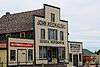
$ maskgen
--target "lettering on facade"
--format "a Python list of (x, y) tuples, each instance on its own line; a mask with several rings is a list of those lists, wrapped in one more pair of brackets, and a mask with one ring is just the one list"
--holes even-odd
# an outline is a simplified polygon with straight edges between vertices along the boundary
[(52, 27), (65, 29), (65, 25), (57, 23), (47, 22), (40, 20), (38, 20), (37, 25), (40, 25)]
[(40, 40), (40, 43), (47, 43), (58, 44), (64, 44), (64, 41), (57, 41), (53, 40), (55, 41), (51, 40)]
[(80, 52), (80, 45), (76, 44), (70, 44), (70, 48), (71, 52)]

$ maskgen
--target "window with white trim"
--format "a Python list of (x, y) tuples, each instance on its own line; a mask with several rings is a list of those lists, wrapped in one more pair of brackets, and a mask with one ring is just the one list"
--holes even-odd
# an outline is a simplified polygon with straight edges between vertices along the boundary
[(32, 61), (33, 59), (33, 50), (32, 49), (28, 49), (28, 61)]
[(10, 61), (15, 61), (16, 59), (16, 50), (10, 50)]

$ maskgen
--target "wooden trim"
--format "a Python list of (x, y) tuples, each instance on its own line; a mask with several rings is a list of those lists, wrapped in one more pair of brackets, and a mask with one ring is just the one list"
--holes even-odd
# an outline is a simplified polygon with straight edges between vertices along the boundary
[(0, 50), (7, 50), (7, 48), (0, 48)]
[(36, 15), (32, 15), (35, 16), (39, 17), (44, 18), (44, 16)]
[(82, 44), (82, 42), (72, 41), (68, 41), (68, 43), (78, 43)]
[(67, 22), (69, 21), (64, 20), (60, 20), (60, 21)]
[(47, 6), (59, 9), (61, 8), (54, 6), (46, 4), (43, 5), (46, 6)]

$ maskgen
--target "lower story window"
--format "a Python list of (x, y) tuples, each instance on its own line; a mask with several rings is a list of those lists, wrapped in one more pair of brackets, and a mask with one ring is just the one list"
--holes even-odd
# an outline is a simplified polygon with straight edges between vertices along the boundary
[(16, 59), (16, 50), (10, 50), (10, 61), (15, 61)]
[(58, 48), (59, 54), (59, 59), (65, 59), (65, 48)]
[(33, 59), (33, 50), (32, 49), (28, 49), (28, 61), (32, 61)]
[(79, 56), (79, 60), (81, 63), (81, 56), (82, 54), (80, 52)]
[(45, 47), (40, 46), (39, 49), (39, 58), (46, 58), (47, 56), (47, 48)]

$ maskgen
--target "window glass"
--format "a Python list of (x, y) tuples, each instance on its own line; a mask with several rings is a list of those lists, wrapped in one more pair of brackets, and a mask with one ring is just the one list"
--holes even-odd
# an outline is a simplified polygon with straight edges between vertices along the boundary
[(33, 50), (32, 49), (28, 49), (28, 61), (32, 61), (33, 59)]
[(45, 39), (45, 29), (41, 29), (41, 39)]
[(29, 32), (25, 32), (25, 38), (29, 39), (33, 39), (34, 38), (33, 34), (34, 36), (33, 31), (27, 31)]
[(58, 48), (59, 54), (59, 59), (65, 59), (65, 48)]
[(39, 49), (39, 58), (46, 58), (47, 56), (47, 48), (45, 47), (40, 46)]
[(39, 58), (42, 58), (42, 47), (40, 45), (39, 50)]
[(57, 48), (53, 47), (52, 50), (52, 58), (57, 58)]
[(20, 35), (21, 38), (25, 38), (25, 32), (21, 32)]
[(69, 54), (69, 61), (72, 62), (72, 54)]
[(60, 31), (60, 40), (64, 40), (64, 35), (63, 31)]
[(57, 34), (58, 34), (56, 29), (48, 29), (48, 39), (51, 40), (57, 40), (58, 39)]
[(47, 49), (46, 47), (43, 47), (43, 58), (46, 58), (47, 56), (47, 51), (46, 53)]
[(6, 40), (6, 34), (0, 34), (0, 40)]
[(10, 36), (11, 38), (11, 34), (6, 34), (6, 38), (7, 40)]
[(14, 32), (16, 33), (11, 33), (11, 37), (15, 38), (19, 38), (20, 37), (20, 33)]
[(81, 54), (79, 54), (79, 60), (81, 63)]
[(15, 61), (16, 59), (16, 50), (10, 50), (10, 61)]
[(51, 13), (51, 22), (55, 22), (55, 14)]

